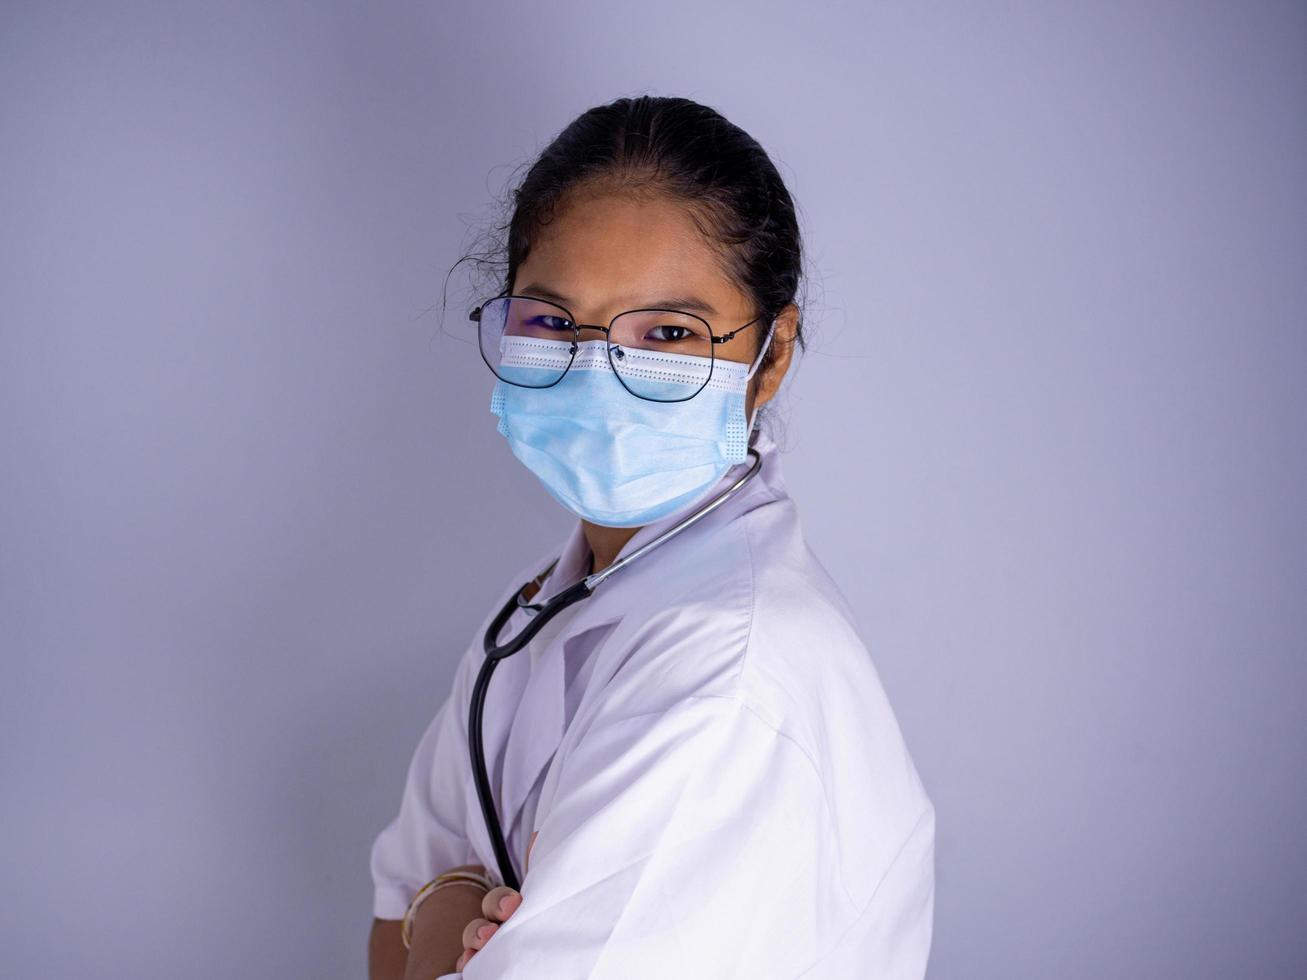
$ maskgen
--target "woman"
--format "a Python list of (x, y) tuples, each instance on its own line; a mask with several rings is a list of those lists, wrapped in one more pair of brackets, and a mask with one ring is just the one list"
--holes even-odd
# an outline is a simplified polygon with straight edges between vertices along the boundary
[[(452, 691), (417, 746), (398, 814), (372, 847), (375, 915), (369, 961), (373, 977), (448, 978), (922, 978), (933, 926), (934, 813), (843, 597), (805, 544), (773, 440), (757, 424), (758, 410), (776, 395), (802, 335), (795, 295), (800, 281), (800, 240), (793, 203), (770, 159), (753, 139), (709, 108), (681, 98), (619, 99), (584, 112), (543, 152), (516, 191), (502, 293), (474, 310), (483, 357), (496, 375), (491, 407), (513, 452), (579, 520), (564, 543), (515, 572), (458, 666)], [(528, 586), (499, 640), (517, 635), (545, 601), (630, 555), (735, 486), (761, 460), (754, 476), (694, 523), (628, 564), (548, 623), (519, 654), (499, 661), (480, 719), (488, 776), (511, 867), (499, 864), (469, 761), (469, 704), (484, 657), (481, 635), (505, 600), (559, 556), (548, 575)], [(406, 914), (411, 928), (407, 953), (399, 932)]]

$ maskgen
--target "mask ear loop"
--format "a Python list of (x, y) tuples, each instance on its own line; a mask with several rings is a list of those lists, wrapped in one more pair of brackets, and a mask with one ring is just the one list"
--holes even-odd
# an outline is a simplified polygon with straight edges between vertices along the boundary
[(750, 380), (760, 365), (765, 355), (774, 335), (776, 320), (778, 318), (773, 318), (770, 325), (762, 347), (752, 363), (748, 372), (745, 377), (746, 382)]
[[(745, 377), (746, 384), (752, 378), (760, 365), (773, 338), (777, 318), (773, 318), (770, 325), (762, 347), (749, 369)], [(757, 413), (760, 407), (755, 403), (748, 422), (747, 432), (751, 432), (755, 429)]]

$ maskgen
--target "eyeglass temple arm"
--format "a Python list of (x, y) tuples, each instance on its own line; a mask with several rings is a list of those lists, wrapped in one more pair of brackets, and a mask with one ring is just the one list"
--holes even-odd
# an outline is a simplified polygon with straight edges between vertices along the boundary
[(710, 337), (713, 344), (718, 344), (725, 343), (731, 340), (738, 334), (759, 322), (763, 318), (758, 318), (751, 322), (722, 335)]
[[(711, 341), (718, 344), (727, 342), (734, 338), (737, 334), (751, 327), (765, 319), (765, 315), (759, 317), (752, 321), (725, 334), (718, 336), (712, 336)], [(770, 327), (774, 330), (775, 320), (773, 316)]]
[[(765, 353), (775, 328), (776, 318), (773, 318), (770, 325), (767, 336), (764, 340), (762, 348), (750, 367), (747, 376), (751, 378)], [(753, 321), (723, 335), (711, 337), (712, 343), (724, 343), (730, 340), (737, 334), (759, 322), (764, 318), (760, 317)]]

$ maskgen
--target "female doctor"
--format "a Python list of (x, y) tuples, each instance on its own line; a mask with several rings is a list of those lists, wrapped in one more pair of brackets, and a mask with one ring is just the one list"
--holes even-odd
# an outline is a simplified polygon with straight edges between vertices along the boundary
[[(621, 98), (583, 113), (545, 149), (515, 192), (502, 292), (472, 311), (483, 358), (496, 377), (490, 405), (511, 451), (578, 520), (560, 546), (514, 571), (459, 663), (451, 691), (416, 747), (397, 815), (372, 845), (375, 917), (368, 950), (371, 977), (415, 980), (640, 980), (644, 978), (918, 980), (925, 974), (934, 911), (934, 814), (845, 599), (806, 544), (774, 442), (758, 424), (758, 411), (777, 393), (802, 335), (795, 297), (800, 278), (800, 241), (793, 201), (759, 143), (710, 108), (682, 98)], [(527, 633), (521, 652), (486, 663)]]

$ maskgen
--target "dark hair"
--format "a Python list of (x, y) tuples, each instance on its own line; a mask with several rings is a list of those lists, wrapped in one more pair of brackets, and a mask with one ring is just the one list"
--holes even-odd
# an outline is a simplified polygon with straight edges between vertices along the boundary
[[(645, 96), (619, 99), (587, 110), (564, 128), (538, 156), (511, 195), (511, 219), (491, 229), (496, 243), (490, 251), (463, 256), (500, 269), (502, 293), (507, 294), (536, 237), (565, 196), (574, 191), (605, 185), (640, 194), (661, 195), (683, 203), (706, 240), (721, 246), (723, 273), (753, 302), (755, 315), (774, 316), (794, 302), (802, 282), (801, 241), (794, 203), (771, 159), (755, 139), (713, 109), (686, 98)], [(781, 339), (776, 336), (755, 378), (771, 367)], [(805, 344), (801, 308), (796, 338), (802, 350)], [(760, 346), (767, 330), (753, 331)]]

